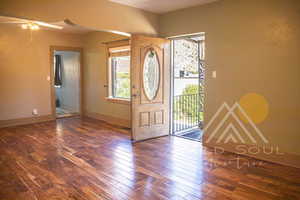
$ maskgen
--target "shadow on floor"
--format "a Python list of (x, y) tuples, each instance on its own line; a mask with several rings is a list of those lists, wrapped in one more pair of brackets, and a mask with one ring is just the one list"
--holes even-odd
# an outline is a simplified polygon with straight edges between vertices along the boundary
[(178, 134), (176, 135), (182, 137), (189, 139), (200, 141), (202, 141), (203, 130), (198, 129), (195, 129), (188, 131), (184, 133)]

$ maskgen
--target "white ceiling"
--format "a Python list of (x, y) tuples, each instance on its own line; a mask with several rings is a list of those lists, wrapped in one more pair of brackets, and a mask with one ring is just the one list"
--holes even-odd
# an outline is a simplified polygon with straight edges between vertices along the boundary
[(208, 3), (213, 2), (219, 0), (108, 0), (110, 1), (121, 4), (127, 5), (129, 6), (138, 8), (155, 13), (159, 13), (160, 14), (180, 9)]

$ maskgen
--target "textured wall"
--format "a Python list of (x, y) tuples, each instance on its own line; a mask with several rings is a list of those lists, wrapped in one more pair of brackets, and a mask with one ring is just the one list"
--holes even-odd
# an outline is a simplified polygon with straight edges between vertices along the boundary
[(106, 47), (102, 42), (108, 42), (116, 40), (124, 39), (125, 37), (114, 34), (102, 32), (93, 32), (86, 35), (84, 41), (84, 101), (85, 103), (84, 108), (85, 112), (90, 113), (96, 113), (129, 120), (130, 118), (130, 105), (126, 105), (117, 103), (110, 102), (105, 99), (108, 96), (106, 87), (103, 86), (107, 84), (107, 60)]
[[(171, 36), (190, 33), (206, 32), (206, 59), (207, 63), (206, 74), (205, 123), (207, 124), (222, 103), (226, 101), (230, 105), (240, 100), (246, 93), (255, 93), (264, 96), (269, 106), (267, 117), (257, 125), (272, 144), (279, 146), (282, 151), (300, 154), (299, 142), (300, 138), (299, 130), (300, 112), (300, 81), (299, 77), (300, 71), (300, 59), (299, 55), (300, 47), (300, 1), (296, 0), (221, 0), (214, 3), (168, 13), (160, 17), (160, 33), (164, 36)], [(212, 71), (217, 71), (217, 79), (212, 78)]]
[(13, 25), (6, 25), (0, 24), (0, 91), (1, 95), (0, 102), (0, 120), (16, 119), (21, 118), (32, 117), (32, 111), (34, 108), (38, 109), (39, 115), (51, 115), (50, 81), (47, 79), (50, 75), (50, 45), (63, 46), (78, 47), (82, 46), (82, 40), (81, 36), (50, 31), (45, 31), (41, 30), (33, 32), (32, 39), (29, 31)]
[(119, 118), (129, 120), (130, 116), (130, 106), (127, 105), (109, 102), (104, 98), (107, 97), (107, 89), (103, 86), (106, 84), (107, 72), (107, 64), (106, 49), (102, 42), (124, 39), (124, 37), (114, 34), (103, 32), (93, 32), (83, 35), (70, 34), (40, 30), (33, 33), (31, 41), (29, 31), (10, 25), (0, 25), (0, 84), (1, 97), (0, 100), (0, 120), (5, 120), (32, 117), (32, 111), (34, 108), (38, 109), (39, 115), (51, 115), (50, 83), (47, 79), (50, 74), (50, 46), (84, 47), (83, 84), (83, 107), (86, 112), (100, 114)]

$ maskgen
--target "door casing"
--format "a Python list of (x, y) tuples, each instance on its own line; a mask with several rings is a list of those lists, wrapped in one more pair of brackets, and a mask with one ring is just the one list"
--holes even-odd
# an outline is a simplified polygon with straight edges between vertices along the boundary
[(65, 51), (78, 52), (80, 55), (80, 60), (79, 79), (79, 115), (81, 116), (83, 113), (83, 77), (83, 48), (77, 47), (56, 46), (55, 46), (50, 46), (50, 78), (51, 98), (51, 114), (54, 120), (55, 119), (57, 118), (56, 113), (56, 105), (55, 100), (56, 102), (56, 97), (54, 83), (54, 59), (55, 51)]

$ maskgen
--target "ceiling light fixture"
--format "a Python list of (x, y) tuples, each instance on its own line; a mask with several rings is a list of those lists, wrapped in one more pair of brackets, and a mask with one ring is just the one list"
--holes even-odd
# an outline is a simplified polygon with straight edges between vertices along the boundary
[(23, 24), (21, 25), (22, 29), (28, 29), (28, 25), (27, 24)]
[(22, 24), (21, 27), (23, 29), (38, 30), (41, 28), (36, 24), (34, 23), (25, 23), (27, 24)]

